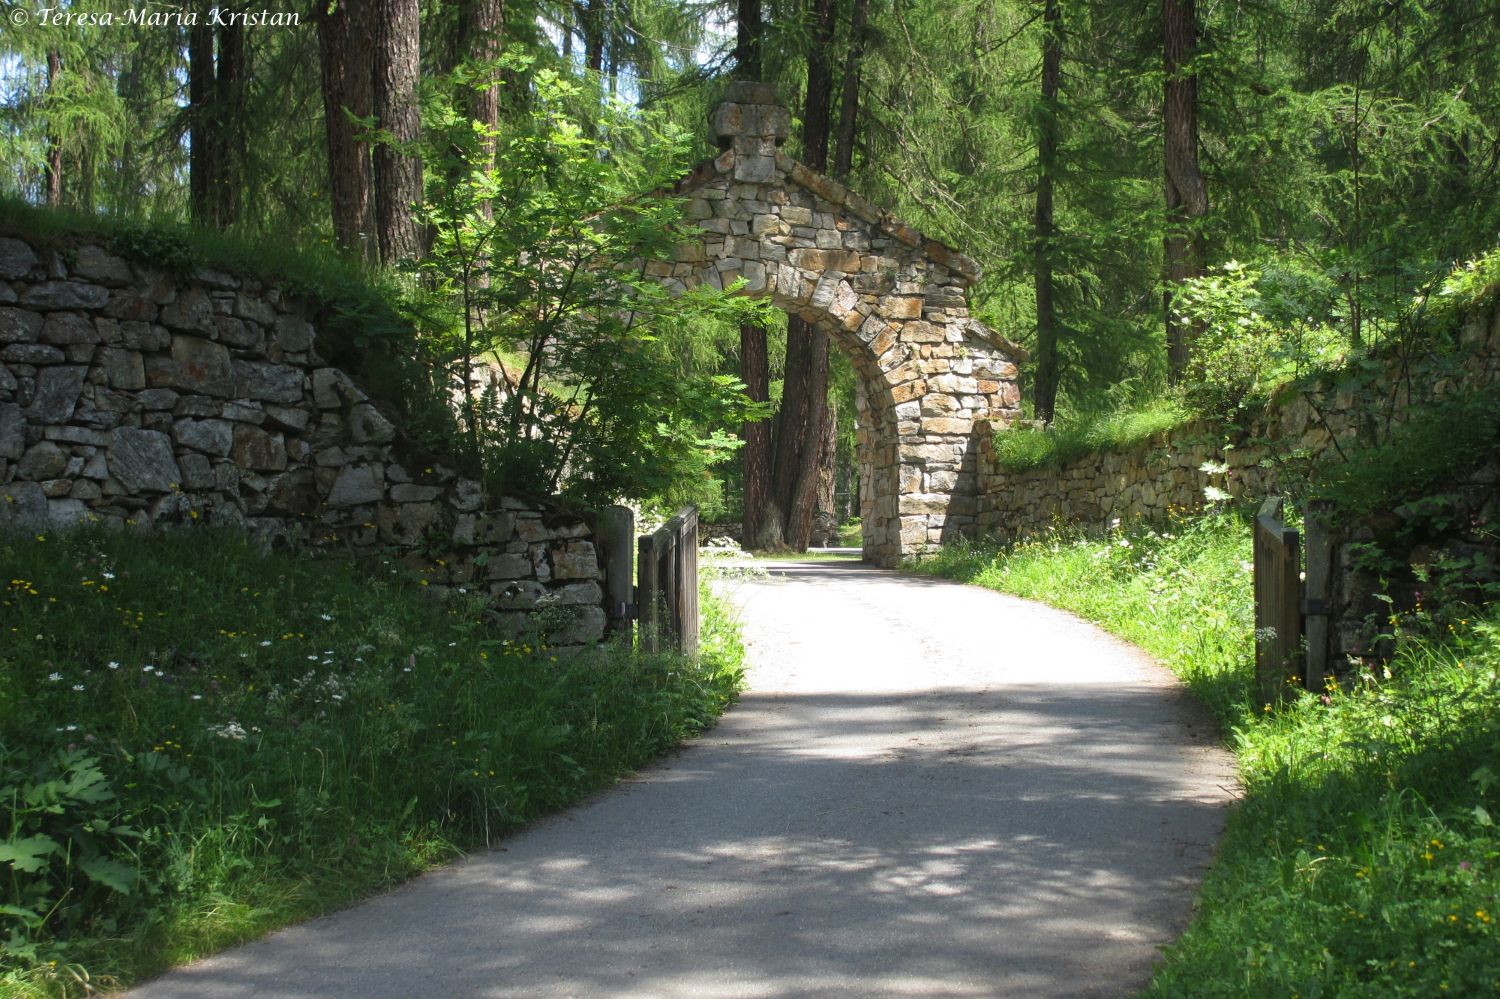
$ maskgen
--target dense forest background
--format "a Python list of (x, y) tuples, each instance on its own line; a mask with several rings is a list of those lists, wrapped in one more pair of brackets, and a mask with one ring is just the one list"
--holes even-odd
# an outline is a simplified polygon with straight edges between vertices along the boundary
[[(732, 77), (774, 80), (795, 116), (789, 152), (982, 263), (975, 314), (1031, 353), (1023, 379), (1029, 413), (1057, 424), (1163, 403), (1227, 416), (1264, 381), (1265, 368), (1342, 360), (1401, 332), (1411, 304), (1461, 263), (1494, 247), (1500, 227), (1500, 3), (1495, 0), (506, 0), (322, 0), (261, 11), (231, 5), (158, 9), (160, 24), (128, 24), (123, 5), (71, 3), (48, 9), (8, 6), (0, 33), (0, 187), (13, 199), (97, 216), (189, 224), (270, 248), (322, 246), (405, 285), (411, 315), (445, 347), (466, 440), (478, 451), (489, 434), (500, 466), (529, 487), (567, 489), (563, 468), (607, 467), (632, 441), (617, 431), (543, 448), (554, 424), (602, 419), (655, 427), (653, 388), (628, 411), (607, 412), (600, 371), (589, 337), (623, 345), (649, 327), (603, 330), (592, 320), (620, 304), (619, 289), (552, 286), (555, 271), (536, 262), (639, 254), (668, 219), (634, 214), (598, 246), (581, 223), (712, 152), (702, 123)], [(701, 300), (684, 309), (655, 303), (654, 358), (626, 372), (635, 386), (700, 385), (664, 406), (692, 433), (670, 432), (665, 463), (604, 479), (583, 497), (698, 501), (710, 518), (744, 519), (748, 544), (804, 548), (816, 531), (856, 513), (852, 373), (820, 331), (761, 311)]]

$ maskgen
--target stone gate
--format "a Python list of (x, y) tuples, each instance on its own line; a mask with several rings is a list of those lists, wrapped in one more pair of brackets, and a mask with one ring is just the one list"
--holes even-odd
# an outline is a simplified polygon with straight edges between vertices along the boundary
[(705, 282), (722, 288), (743, 277), (745, 294), (770, 297), (777, 306), (826, 330), (851, 361), (857, 374), (858, 440), (864, 556), (879, 565), (894, 566), (905, 555), (975, 531), (978, 508), (977, 441), (1018, 415), (1017, 365), (1025, 352), (969, 316), (967, 292), (980, 273), (974, 260), (919, 233), (841, 185), (787, 157), (780, 148), (790, 131), (790, 115), (769, 84), (736, 82), (711, 117), (712, 131), (724, 152), (694, 169), (675, 189), (686, 201), (686, 215), (702, 230), (702, 239), (679, 246), (675, 262), (655, 262), (647, 270), (668, 285), (686, 288)]

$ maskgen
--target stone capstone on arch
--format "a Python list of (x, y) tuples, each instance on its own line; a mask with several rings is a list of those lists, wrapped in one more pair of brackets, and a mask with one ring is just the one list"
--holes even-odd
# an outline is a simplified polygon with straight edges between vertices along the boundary
[(860, 506), (864, 556), (879, 565), (897, 565), (902, 557), (976, 531), (978, 507), (977, 441), (1018, 416), (1017, 364), (1025, 352), (969, 316), (968, 289), (981, 273), (975, 261), (911, 228), (843, 186), (789, 158), (779, 148), (790, 131), (790, 116), (768, 84), (737, 82), (711, 116), (713, 133), (724, 152), (696, 168), (676, 186), (689, 221), (701, 231), (701, 238), (678, 246), (675, 261), (650, 262), (647, 271), (670, 287), (729, 286), (743, 278), (742, 293), (771, 298), (778, 307), (824, 329), (851, 360), (858, 375), (858, 451), (861, 476)]

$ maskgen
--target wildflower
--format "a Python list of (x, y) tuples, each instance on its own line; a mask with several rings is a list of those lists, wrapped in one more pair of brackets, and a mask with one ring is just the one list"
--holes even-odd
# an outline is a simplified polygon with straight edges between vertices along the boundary
[(58, 672), (49, 673), (48, 680), (52, 682), (59, 682), (63, 679), (63, 675)]
[(85, 685), (80, 683), (72, 685), (72, 690), (76, 692), (83, 692), (85, 689)]
[(319, 614), (320, 620), (327, 621), (332, 621), (333, 619), (332, 615), (325, 613)]
[(247, 734), (245, 730), (238, 722), (232, 720), (227, 723), (207, 726), (207, 731), (211, 734), (223, 738), (238, 740), (243, 740)]
[(258, 644), (262, 647), (268, 647), (272, 645), (272, 642), (269, 640), (263, 640)]
[(113, 670), (118, 670), (121, 664), (117, 661), (110, 661), (106, 664), (108, 669)]
[(194, 694), (190, 697), (194, 701), (200, 701), (203, 699), (203, 695), (199, 694)]

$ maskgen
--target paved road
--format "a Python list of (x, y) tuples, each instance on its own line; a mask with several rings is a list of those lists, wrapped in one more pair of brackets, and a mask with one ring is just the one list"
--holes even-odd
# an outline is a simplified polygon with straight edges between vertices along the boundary
[(743, 614), (752, 659), (751, 688), (717, 728), (637, 777), (484, 853), (352, 909), (293, 928), (147, 984), (132, 995), (178, 999), (273, 997), (661, 996), (678, 997), (900, 996), (1118, 996), (1144, 985), (1157, 949), (1180, 931), (1222, 825), (1233, 779), (1230, 756), (1215, 746), (1207, 719), (1161, 669), (1137, 651), (1064, 614), (984, 590), (847, 564), (809, 563), (773, 566), (771, 579), (728, 584)]

